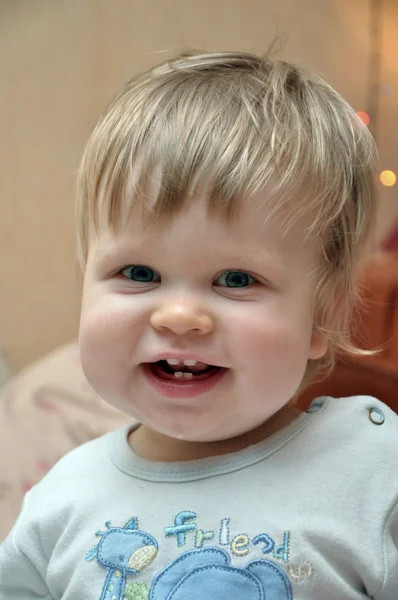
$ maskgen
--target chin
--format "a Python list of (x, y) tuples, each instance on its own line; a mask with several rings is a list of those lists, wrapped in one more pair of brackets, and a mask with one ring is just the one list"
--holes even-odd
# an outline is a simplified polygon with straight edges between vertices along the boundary
[(162, 434), (170, 438), (195, 443), (215, 443), (224, 441), (238, 437), (248, 432), (251, 428), (230, 431), (221, 427), (215, 430), (214, 426), (204, 427), (199, 428), (194, 425), (187, 426), (182, 423), (178, 426), (174, 423), (172, 428), (163, 429), (165, 427), (155, 428), (148, 425), (148, 426)]

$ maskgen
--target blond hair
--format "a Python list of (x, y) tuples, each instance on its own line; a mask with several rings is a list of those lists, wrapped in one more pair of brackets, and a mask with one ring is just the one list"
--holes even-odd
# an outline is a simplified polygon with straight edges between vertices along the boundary
[[(86, 147), (78, 176), (77, 216), (79, 253), (83, 266), (86, 260), (90, 226), (97, 226), (99, 213), (112, 228), (120, 218), (122, 198), (126, 198), (131, 208), (140, 205), (145, 222), (173, 217), (205, 181), (209, 209), (224, 214), (230, 220), (242, 201), (271, 181), (275, 184), (270, 213), (291, 207), (286, 220), (297, 218), (311, 209), (314, 220), (307, 235), (317, 236), (321, 246), (321, 261), (315, 277), (317, 308), (316, 327), (328, 332), (330, 341), (327, 356), (308, 367), (311, 373), (320, 366), (331, 369), (337, 350), (358, 354), (362, 352), (350, 342), (349, 324), (352, 307), (356, 299), (356, 274), (374, 223), (376, 206), (373, 182), (375, 147), (370, 133), (346, 101), (321, 78), (295, 65), (282, 61), (241, 52), (201, 53), (184, 53), (149, 70), (129, 81), (101, 118)], [(155, 173), (160, 180), (155, 202), (149, 203), (146, 195)]]

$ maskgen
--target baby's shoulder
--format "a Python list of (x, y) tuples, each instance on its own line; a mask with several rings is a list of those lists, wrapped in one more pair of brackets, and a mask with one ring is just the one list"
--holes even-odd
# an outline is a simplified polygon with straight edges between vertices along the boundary
[(120, 487), (120, 471), (114, 466), (109, 449), (114, 438), (126, 436), (128, 430), (124, 427), (119, 430), (101, 436), (74, 449), (61, 458), (54, 466), (25, 496), (21, 511), (14, 527), (13, 537), (20, 548), (37, 546), (37, 539), (42, 540), (39, 546), (46, 557), (50, 556), (59, 541), (66, 547), (76, 538), (76, 531), (95, 530), (95, 523), (98, 512), (110, 506), (115, 496), (114, 490)]
[(362, 395), (342, 398), (321, 398), (314, 401), (315, 409), (319, 406), (319, 413), (312, 423), (312, 429), (315, 435), (319, 436), (326, 451), (328, 446), (337, 450), (365, 458), (371, 463), (379, 463), (383, 460), (398, 467), (398, 416), (394, 411), (381, 401), (371, 396)]
[(393, 410), (380, 400), (372, 396), (362, 395), (357, 396), (334, 398), (321, 398), (314, 401), (315, 405), (318, 401), (326, 409), (322, 411), (322, 420), (330, 424), (336, 422), (340, 423), (343, 431), (345, 429), (350, 430), (354, 425), (357, 433), (379, 436), (382, 430), (383, 435), (396, 434), (398, 430), (398, 416)]
[(331, 497), (336, 492), (354, 506), (359, 502), (364, 506), (363, 511), (375, 512), (381, 520), (398, 504), (398, 497), (398, 415), (382, 402), (371, 396), (356, 396), (343, 398), (317, 398), (309, 409), (313, 416), (303, 433), (300, 447), (302, 464), (305, 460), (310, 467), (313, 479), (317, 481), (320, 489), (329, 490)]
[(30, 505), (37, 503), (41, 504), (46, 498), (53, 507), (57, 500), (62, 499), (63, 504), (75, 502), (76, 497), (84, 498), (105, 479), (110, 479), (117, 473), (110, 455), (109, 448), (113, 438), (125, 435), (125, 427), (84, 443), (66, 454), (59, 460), (38, 484), (31, 489), (28, 495)]

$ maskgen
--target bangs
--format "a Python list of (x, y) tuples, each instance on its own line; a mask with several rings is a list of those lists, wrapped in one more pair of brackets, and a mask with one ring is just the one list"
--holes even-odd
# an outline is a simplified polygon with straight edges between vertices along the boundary
[[(208, 60), (202, 56), (183, 57), (164, 64), (132, 80), (110, 106), (95, 130), (86, 148), (81, 167), (79, 180), (80, 208), (80, 223), (98, 223), (99, 214), (112, 227), (130, 214), (131, 210), (139, 207), (146, 223), (174, 217), (197, 193), (205, 190), (209, 210), (231, 218), (244, 200), (270, 183), (272, 191), (268, 214), (284, 209), (288, 222), (312, 210), (314, 219), (310, 234), (319, 235), (339, 214), (350, 196), (363, 192), (358, 187), (358, 173), (362, 172), (362, 182), (368, 181), (374, 158), (374, 149), (370, 134), (348, 104), (324, 81), (288, 63), (239, 54), (224, 61), (212, 54)], [(284, 201), (298, 196), (294, 203)]]

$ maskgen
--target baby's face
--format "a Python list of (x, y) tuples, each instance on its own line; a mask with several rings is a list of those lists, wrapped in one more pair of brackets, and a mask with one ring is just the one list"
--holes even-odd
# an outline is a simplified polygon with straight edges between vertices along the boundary
[(314, 310), (313, 291), (309, 276), (319, 261), (319, 252), (314, 241), (303, 243), (304, 223), (300, 221), (283, 237), (276, 219), (266, 221), (266, 191), (248, 201), (237, 219), (228, 224), (223, 219), (208, 215), (204, 200), (198, 197), (188, 209), (168, 224), (152, 226), (145, 231), (138, 214), (133, 214), (124, 230), (113, 233), (105, 226), (91, 240), (84, 285), (80, 335), (82, 362), (85, 373), (93, 388), (108, 402), (137, 419), (149, 429), (171, 437), (200, 442), (228, 439), (253, 430), (280, 410), (294, 395), (304, 375), (308, 359), (321, 357), (326, 352), (326, 339), (313, 329)]

